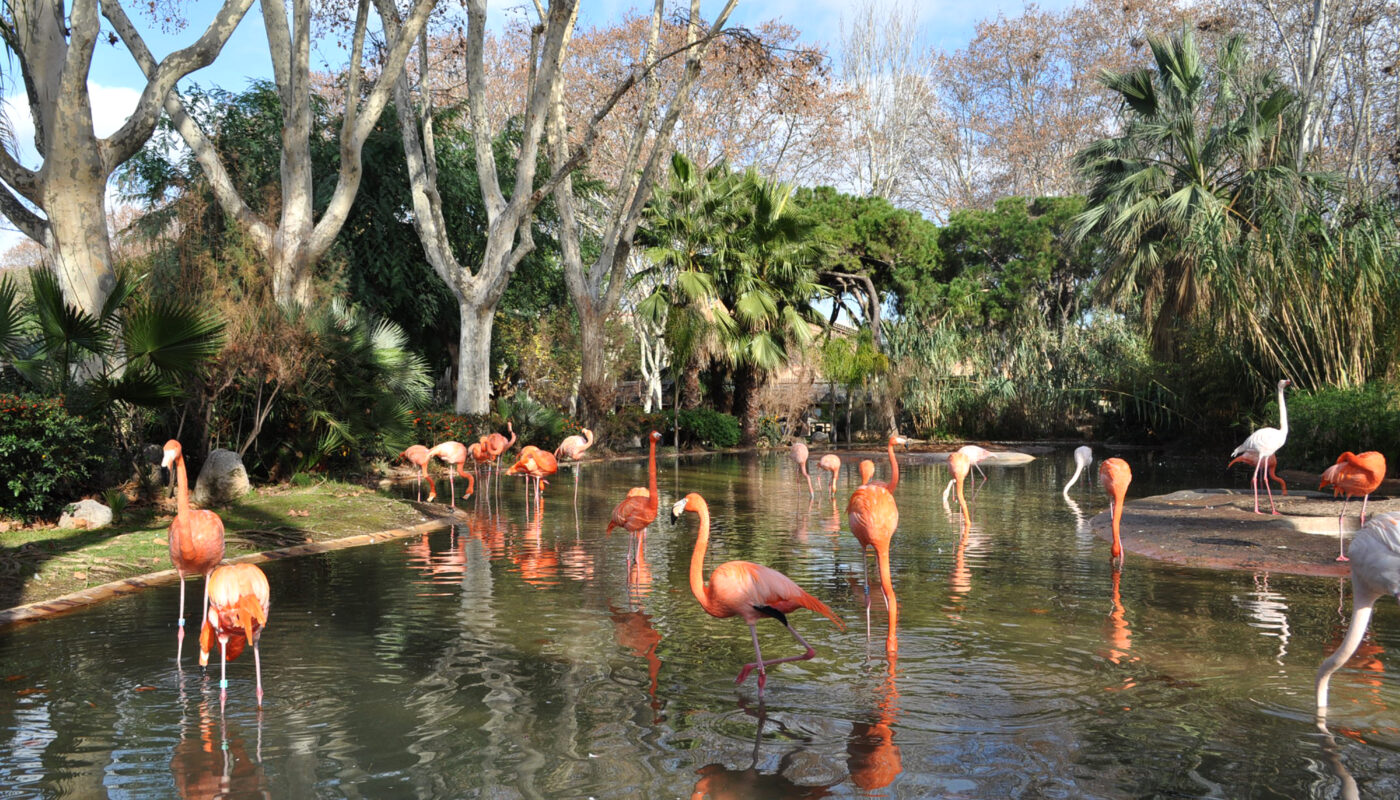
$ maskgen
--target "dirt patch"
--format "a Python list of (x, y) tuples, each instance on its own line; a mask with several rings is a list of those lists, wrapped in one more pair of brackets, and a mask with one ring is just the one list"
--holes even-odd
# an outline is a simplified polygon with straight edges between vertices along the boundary
[[(1337, 517), (1343, 503), (1327, 494), (1310, 491), (1291, 491), (1287, 497), (1274, 497), (1278, 515), (1269, 514), (1267, 498), (1261, 499), (1262, 514), (1254, 514), (1253, 493), (1221, 489), (1200, 489), (1127, 501), (1121, 525), (1122, 545), (1128, 553), (1196, 567), (1325, 576), (1344, 576), (1350, 573), (1346, 562), (1338, 562)], [(1367, 510), (1368, 515), (1388, 511), (1400, 511), (1400, 499), (1373, 496)], [(1095, 533), (1106, 540), (1111, 538), (1110, 520), (1106, 511), (1095, 516), (1090, 523)], [(1344, 522), (1347, 538), (1358, 528), (1358, 502), (1350, 502)]]

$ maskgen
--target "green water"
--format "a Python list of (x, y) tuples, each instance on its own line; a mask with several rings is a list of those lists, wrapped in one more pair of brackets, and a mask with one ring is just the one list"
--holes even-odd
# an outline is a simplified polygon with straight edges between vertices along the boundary
[[(220, 713), (216, 670), (205, 676), (186, 647), (182, 669), (175, 662), (176, 586), (0, 634), (0, 797), (549, 798), (722, 797), (1339, 798), (1354, 779), (1361, 797), (1400, 797), (1400, 734), (1392, 711), (1400, 689), (1388, 670), (1400, 633), (1395, 603), (1383, 602), (1362, 653), (1333, 680), (1330, 737), (1313, 724), (1311, 686), (1314, 668), (1339, 639), (1351, 607), (1340, 580), (1194, 570), (1128, 557), (1116, 594), (1106, 548), (1058, 492), (1073, 465), (1067, 450), (1018, 468), (988, 468), (966, 538), (940, 499), (947, 470), (914, 462), (903, 471), (892, 561), (901, 610), (898, 659), (885, 657), (886, 616), (877, 589), (867, 642), (859, 549), (845, 525), (846, 472), (836, 501), (810, 500), (790, 461), (777, 455), (661, 461), (662, 512), (629, 579), (626, 535), (603, 536), (610, 508), (646, 476), (639, 462), (585, 465), (576, 513), (567, 469), (548, 487), (543, 518), (529, 517), (519, 483), (505, 484), (498, 507), (451, 532), (266, 565), (274, 603), (261, 650), (267, 700), (255, 706), (251, 652), (230, 665), (228, 706)], [(705, 495), (714, 516), (709, 565), (741, 558), (777, 567), (834, 609), (850, 625), (844, 633), (807, 610), (790, 615), (795, 626), (818, 650), (816, 659), (774, 666), (761, 705), (753, 676), (736, 688), (733, 677), (754, 652), (742, 621), (708, 617), (689, 594), (687, 570), (696, 530), (694, 514), (670, 526), (666, 509), (689, 490)], [(1138, 476), (1129, 497), (1232, 480), (1215, 463), (1163, 463), (1146, 454), (1129, 457)], [(765, 657), (794, 655), (801, 649), (775, 621), (759, 624)], [(1084, 519), (1105, 508), (1104, 496), (1081, 487), (1073, 496)]]

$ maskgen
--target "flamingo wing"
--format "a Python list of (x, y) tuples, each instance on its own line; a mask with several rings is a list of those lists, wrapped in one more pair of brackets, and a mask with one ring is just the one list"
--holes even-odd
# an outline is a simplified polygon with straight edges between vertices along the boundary
[(646, 515), (649, 503), (649, 494), (647, 490), (642, 488), (635, 488), (629, 491), (629, 495), (614, 508), (607, 530), (609, 532), (616, 527), (621, 527), (630, 531), (640, 530), (650, 524), (655, 518), (655, 514), (651, 513), (651, 519), (642, 520)]
[(784, 615), (800, 608), (806, 608), (829, 618), (841, 629), (845, 628), (844, 622), (827, 606), (804, 590), (786, 575), (772, 568), (746, 561), (731, 561), (716, 567), (710, 578), (710, 597), (719, 607), (732, 613), (723, 616), (737, 614), (748, 620), (761, 616), (774, 616), (787, 625)]

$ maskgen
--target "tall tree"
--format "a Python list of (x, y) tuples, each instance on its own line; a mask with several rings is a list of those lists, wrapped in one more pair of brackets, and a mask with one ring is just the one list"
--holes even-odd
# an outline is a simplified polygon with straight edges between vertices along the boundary
[[(37, 170), (27, 169), (10, 153), (0, 148), (0, 210), (20, 231), (43, 246), (67, 301), (88, 315), (99, 315), (116, 285), (107, 222), (105, 191), (112, 172), (140, 149), (154, 129), (164, 98), (181, 78), (213, 61), (250, 6), (253, 0), (226, 0), (197, 42), (171, 54), (158, 64), (151, 59), (147, 83), (132, 115), (113, 135), (100, 139), (94, 132), (88, 80), (94, 49), (100, 36), (97, 0), (79, 0), (69, 9), (59, 0), (17, 0), (0, 6), (0, 38), (20, 69), (35, 130), (35, 147), (44, 164)], [(109, 20), (126, 19), (118, 0), (102, 0), (99, 7)]]
[[(312, 123), (311, 31), (313, 26), (311, 0), (291, 0), (291, 19), (286, 1), (260, 0), (282, 113), (281, 148), (281, 195), (275, 222), (262, 218), (239, 192), (212, 141), (185, 110), (179, 95), (170, 91), (164, 105), (183, 139), (199, 160), (225, 213), (241, 227), (270, 268), (274, 298), (282, 305), (308, 305), (312, 300), (313, 269), (332, 245), (348, 216), (362, 177), (361, 155), (364, 143), (377, 123), (411, 49), (437, 0), (415, 0), (403, 25), (394, 24), (379, 61), (380, 71), (372, 90), (364, 91), (365, 50), (370, 0), (357, 0), (346, 72), (338, 175), (332, 196), (317, 220), (315, 210), (312, 140), (320, 135)], [(117, 10), (107, 15), (148, 76), (155, 71), (155, 62), (144, 42), (127, 18)]]

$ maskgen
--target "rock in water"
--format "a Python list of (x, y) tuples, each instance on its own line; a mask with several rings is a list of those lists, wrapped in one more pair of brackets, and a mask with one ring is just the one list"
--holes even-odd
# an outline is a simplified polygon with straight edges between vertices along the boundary
[(58, 523), (58, 528), (84, 528), (91, 529), (103, 527), (110, 524), (113, 518), (113, 513), (109, 507), (95, 500), (87, 499), (67, 505)]
[(210, 452), (201, 469), (191, 497), (192, 502), (201, 507), (227, 504), (243, 496), (252, 490), (246, 470), (238, 453), (224, 449), (216, 449)]

